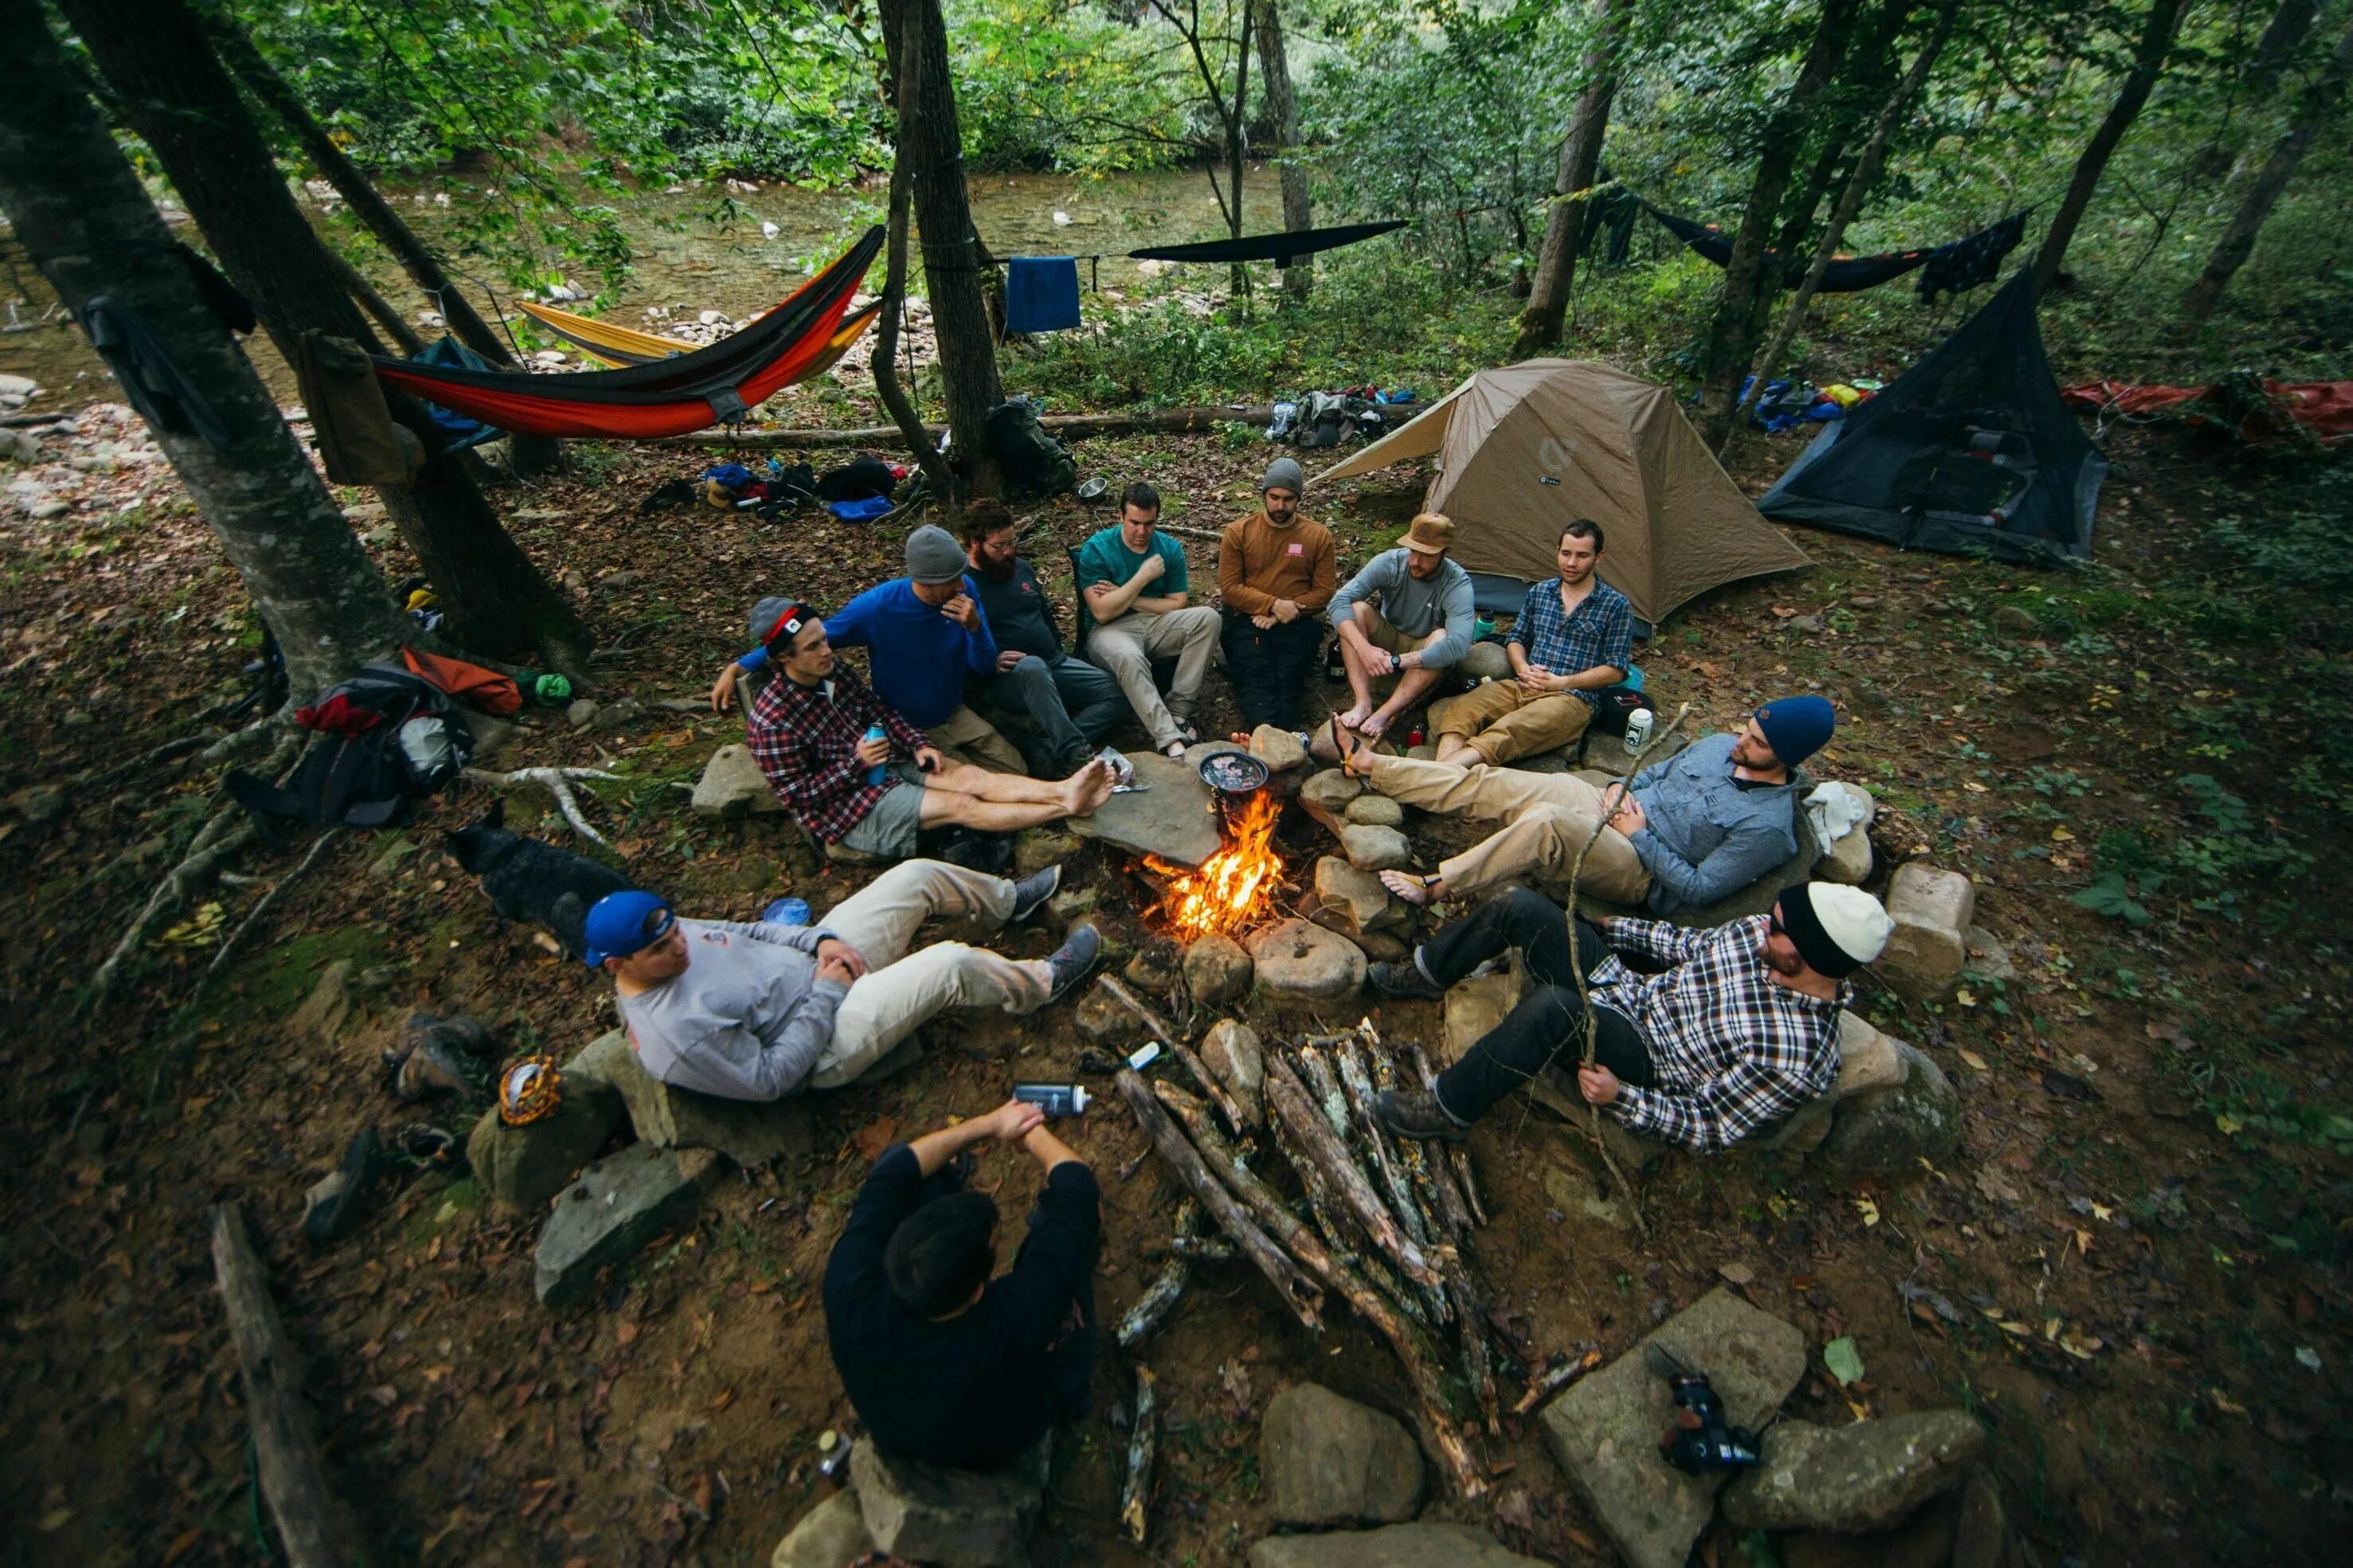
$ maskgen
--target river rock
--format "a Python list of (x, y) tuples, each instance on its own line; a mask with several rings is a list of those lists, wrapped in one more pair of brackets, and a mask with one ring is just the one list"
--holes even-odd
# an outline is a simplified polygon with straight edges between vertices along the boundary
[(1416, 1522), (1391, 1525), (1372, 1531), (1270, 1536), (1251, 1545), (1248, 1561), (1250, 1568), (1545, 1568), (1544, 1561), (1509, 1552), (1483, 1529), (1455, 1523)]
[(1812, 870), (1816, 879), (1859, 886), (1870, 878), (1875, 863), (1868, 831), (1876, 813), (1875, 799), (1862, 786), (1841, 782), (1838, 787), (1861, 799), (1865, 805), (1864, 818), (1846, 833), (1823, 849)]
[(0, 397), (4, 397), (28, 399), (40, 389), (40, 384), (31, 378), (13, 374), (0, 374)]
[(1761, 1427), (1804, 1376), (1809, 1359), (1805, 1335), (1719, 1287), (1669, 1320), (1630, 1351), (1577, 1384), (1543, 1410), (1540, 1419), (1547, 1444), (1586, 1505), (1631, 1568), (1683, 1568), (1694, 1542), (1710, 1521), (1723, 1475), (1690, 1476), (1662, 1462), (1657, 1439), (1672, 1417), (1668, 1384), (1645, 1364), (1644, 1347), (1658, 1342), (1683, 1364), (1708, 1373), (1735, 1425)]
[(2012, 983), (2019, 978), (2016, 964), (2005, 943), (1984, 927), (1971, 925), (1964, 934), (1968, 955), (1965, 973), (1984, 980)]
[(1271, 772), (1278, 773), (1303, 768), (1309, 759), (1305, 746), (1298, 735), (1272, 725), (1261, 725), (1250, 733), (1249, 752), (1265, 763)]
[(1345, 825), (1338, 837), (1350, 863), (1361, 870), (1371, 872), (1406, 867), (1412, 858), (1412, 847), (1402, 832), (1394, 828), (1357, 824)]
[(804, 1158), (813, 1150), (815, 1140), (813, 1113), (798, 1097), (765, 1103), (724, 1098), (664, 1084), (646, 1071), (624, 1032), (617, 1030), (599, 1037), (564, 1067), (567, 1075), (585, 1072), (603, 1078), (620, 1091), (638, 1138), (659, 1149), (715, 1150), (746, 1169), (757, 1169), (781, 1160)]
[(1137, 854), (1154, 854), (1188, 867), (1197, 867), (1222, 846), (1223, 838), (1208, 787), (1200, 779), (1192, 764), (1145, 753), (1128, 753), (1128, 758), (1144, 790), (1113, 796), (1092, 815), (1069, 819), (1067, 828), (1079, 837), (1103, 842)]
[(1423, 1463), (1416, 1439), (1394, 1418), (1312, 1383), (1294, 1384), (1271, 1400), (1261, 1423), (1261, 1471), (1273, 1520), (1278, 1526), (1322, 1527), (1365, 1522), (1389, 1523), (1410, 1520), (1418, 1510), (1423, 1481)]
[(1402, 830), (1405, 821), (1404, 808), (1394, 800), (1378, 794), (1367, 792), (1349, 802), (1344, 814), (1345, 823)]
[(1340, 768), (1329, 768), (1311, 775), (1299, 789), (1298, 800), (1314, 820), (1336, 836), (1347, 826), (1345, 814), (1349, 804), (1366, 791), (1364, 780)]
[(1048, 1442), (1042, 1439), (1037, 1447), (1004, 1469), (987, 1472), (959, 1471), (883, 1457), (871, 1441), (860, 1441), (851, 1452), (849, 1469), (863, 1523), (877, 1550), (944, 1568), (1028, 1568), (1028, 1538), (1039, 1520), (1047, 1476)]
[(1074, 834), (1051, 827), (1041, 826), (1025, 830), (1016, 836), (1014, 850), (1014, 874), (1018, 877), (1026, 877), (1052, 866), (1065, 863), (1076, 856), (1082, 847), (1082, 841)]
[(1212, 1025), (1204, 1037), (1198, 1051), (1204, 1064), (1245, 1107), (1254, 1111), (1261, 1106), (1264, 1072), (1261, 1044), (1255, 1032), (1247, 1024), (1232, 1020), (1222, 1020)]
[(2007, 1522), (1999, 1486), (1989, 1473), (1980, 1468), (1971, 1473), (1960, 1493), (1954, 1537), (1951, 1568), (2001, 1568), (2007, 1547)]
[(1724, 1518), (1736, 1527), (1768, 1531), (1817, 1530), (1857, 1533), (1891, 1528), (1929, 1499), (1958, 1486), (1987, 1448), (1985, 1430), (1976, 1419), (1958, 1408), (1915, 1413), (1828, 1428), (1799, 1422), (1780, 1422), (1762, 1434), (1762, 1463), (1727, 1487), (1723, 1499)]
[(487, 765), (511, 743), (519, 727), (513, 721), (481, 714), (470, 712), (465, 718), (472, 741), (471, 761), (476, 765)]
[(1390, 894), (1375, 873), (1356, 868), (1347, 861), (1335, 856), (1319, 857), (1314, 874), (1315, 906), (1312, 915), (1315, 922), (1354, 939), (1377, 927), (1397, 925), (1404, 919), (1403, 906)]
[(721, 747), (712, 754), (691, 796), (691, 809), (699, 814), (725, 818), (784, 813), (786, 807), (774, 792), (747, 746), (739, 743)]
[(1864, 1094), (1898, 1087), (1905, 1082), (1906, 1069), (1896, 1042), (1850, 1010), (1840, 1013), (1840, 1071), (1826, 1099), (1834, 1103)]
[(1098, 1045), (1121, 1051), (1143, 1034), (1143, 1024), (1134, 1013), (1100, 991), (1091, 990), (1080, 1001), (1073, 1015), (1076, 1027), (1084, 1037)]
[(1956, 989), (1968, 959), (1967, 933), (1974, 912), (1976, 892), (1968, 878), (1958, 872), (1940, 870), (1923, 862), (1911, 862), (1896, 869), (1889, 885), (1884, 906), (1895, 927), (1873, 971), (1896, 991), (1915, 1001), (1941, 1001)]
[(1512, 673), (1507, 651), (1503, 644), (1486, 641), (1472, 643), (1455, 667), (1458, 673), (1469, 682), (1475, 683), (1483, 679), (1508, 679)]
[(702, 1149), (675, 1154), (640, 1141), (592, 1163), (556, 1200), (535, 1251), (535, 1291), (543, 1305), (564, 1306), (586, 1294), (601, 1267), (630, 1258), (656, 1237), (691, 1218), (702, 1191), (718, 1174), (723, 1161), (715, 1154)]
[(769, 1568), (846, 1568), (876, 1549), (865, 1525), (858, 1498), (853, 1491), (844, 1490), (834, 1493), (805, 1515), (774, 1549)]
[(596, 720), (602, 705), (593, 699), (583, 697), (574, 700), (566, 708), (566, 719), (574, 730), (586, 730)]
[(1250, 947), (1258, 981), (1269, 1003), (1276, 1007), (1310, 1009), (1342, 1003), (1354, 997), (1365, 980), (1366, 960), (1361, 950), (1343, 937), (1295, 916), (1261, 930), (1251, 938)]
[(41, 451), (38, 440), (26, 431), (13, 429), (0, 429), (0, 459), (29, 464), (40, 461)]
[(1827, 1166), (1841, 1171), (1894, 1173), (1916, 1170), (1920, 1160), (1939, 1160), (1954, 1148), (1963, 1128), (1960, 1098), (1949, 1079), (1933, 1061), (1906, 1043), (1893, 1041), (1906, 1075), (1900, 1085), (1855, 1096), (1838, 1104), (1831, 1130), (1815, 1157)]
[(1191, 1000), (1196, 1006), (1215, 1007), (1240, 1001), (1248, 994), (1254, 978), (1254, 967), (1249, 954), (1229, 937), (1214, 933), (1198, 939), (1185, 950), (1182, 973)]
[(565, 1073), (560, 1079), (557, 1108), (541, 1118), (517, 1126), (504, 1122), (496, 1105), (484, 1112), (468, 1139), (467, 1156), (479, 1182), (500, 1203), (528, 1213), (543, 1210), (583, 1166), (593, 1160), (627, 1118), (628, 1112), (619, 1090), (602, 1078), (588, 1073)]
[(1183, 951), (1171, 938), (1155, 935), (1146, 938), (1124, 968), (1123, 976), (1129, 984), (1150, 992), (1164, 993), (1174, 990), (1183, 976)]

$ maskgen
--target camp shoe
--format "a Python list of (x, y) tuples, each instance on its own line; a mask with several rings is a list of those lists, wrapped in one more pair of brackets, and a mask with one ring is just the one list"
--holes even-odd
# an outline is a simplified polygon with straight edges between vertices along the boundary
[(1062, 873), (1060, 865), (1055, 863), (1017, 882), (1014, 888), (1014, 906), (1007, 924), (1018, 924), (1028, 919), (1060, 889)]
[(362, 1216), (385, 1168), (385, 1151), (375, 1128), (366, 1127), (352, 1139), (336, 1170), (307, 1190), (300, 1229), (312, 1246), (329, 1245), (349, 1233)]
[(392, 1143), (404, 1156), (417, 1163), (462, 1175), (470, 1168), (463, 1141), (456, 1134), (421, 1120), (403, 1124), (393, 1129)]
[(1047, 960), (1053, 978), (1048, 1002), (1060, 1000), (1092, 969), (1101, 953), (1102, 938), (1094, 925), (1085, 924), (1070, 929), (1062, 945)]
[(474, 1086), (470, 1066), (464, 1056), (444, 1040), (430, 1037), (402, 1060), (396, 1079), (396, 1093), (404, 1103), (412, 1103), (441, 1092), (471, 1093)]
[(1376, 961), (1367, 966), (1366, 978), (1373, 989), (1383, 996), (1401, 1000), (1441, 1000), (1446, 992), (1428, 978), (1415, 962), (1410, 959), (1398, 962)]
[(1374, 1116), (1390, 1131), (1399, 1136), (1418, 1139), (1442, 1139), (1458, 1142), (1466, 1141), (1469, 1127), (1448, 1113), (1433, 1093), (1410, 1090), (1386, 1090), (1375, 1097)]
[(417, 1011), (410, 1014), (403, 1022), (399, 1053), (404, 1058), (429, 1041), (438, 1041), (470, 1057), (491, 1054), (497, 1049), (488, 1031), (475, 1021), (462, 1017), (445, 1017)]

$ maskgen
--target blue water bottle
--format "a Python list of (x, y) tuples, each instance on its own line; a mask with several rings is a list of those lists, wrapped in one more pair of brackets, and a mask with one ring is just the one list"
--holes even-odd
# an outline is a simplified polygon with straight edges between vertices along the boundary
[[(878, 763), (868, 773), (868, 783), (871, 786), (881, 786), (886, 779), (888, 765), (887, 760), (882, 763)], [(867, 742), (887, 739), (887, 730), (878, 723), (871, 726), (862, 738)]]

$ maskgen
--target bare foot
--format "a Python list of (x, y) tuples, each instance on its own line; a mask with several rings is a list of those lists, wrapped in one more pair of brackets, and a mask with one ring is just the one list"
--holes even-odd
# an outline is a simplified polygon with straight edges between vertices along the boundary
[(1088, 763), (1065, 781), (1062, 792), (1062, 803), (1068, 815), (1089, 815), (1109, 799), (1113, 784), (1113, 776), (1109, 764), (1098, 758)]
[(1385, 710), (1375, 712), (1364, 717), (1354, 726), (1368, 742), (1378, 739), (1385, 732), (1393, 715)]
[(1345, 728), (1358, 729), (1365, 726), (1371, 711), (1367, 705), (1358, 704), (1337, 716), (1339, 724)]
[(1379, 874), (1380, 881), (1388, 891), (1407, 904), (1418, 907), (1428, 906), (1437, 895), (1433, 879), (1395, 870), (1385, 870)]

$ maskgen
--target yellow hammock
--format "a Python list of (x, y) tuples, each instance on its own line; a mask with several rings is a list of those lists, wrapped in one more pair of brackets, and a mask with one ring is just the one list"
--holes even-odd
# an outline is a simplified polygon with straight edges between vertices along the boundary
[[(651, 362), (690, 351), (696, 345), (520, 300), (521, 310), (602, 363), (617, 367)], [(845, 318), (824, 352), (796, 381), (807, 381), (831, 369), (845, 352), (879, 320), (880, 301)]]

